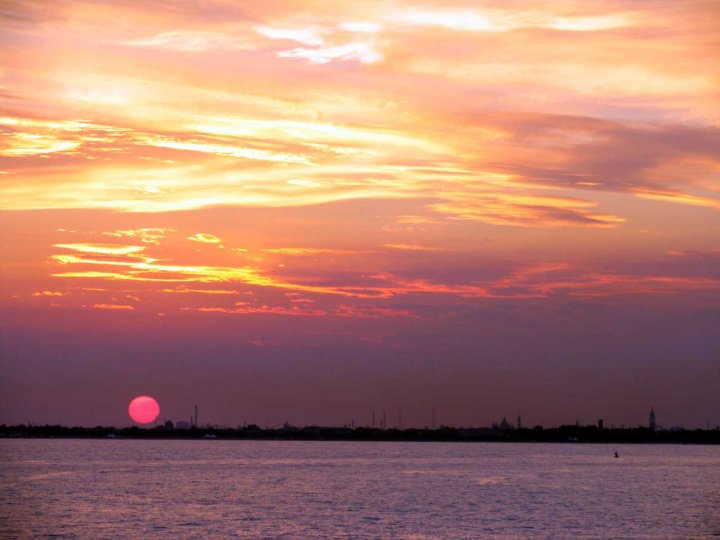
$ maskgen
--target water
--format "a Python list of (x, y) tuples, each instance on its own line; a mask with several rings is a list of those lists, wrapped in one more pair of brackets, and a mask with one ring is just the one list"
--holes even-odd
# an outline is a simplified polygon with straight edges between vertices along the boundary
[(0, 538), (399, 538), (416, 539), (443, 538), (720, 538), (720, 447), (664, 445), (492, 444), (260, 441), (0, 440)]

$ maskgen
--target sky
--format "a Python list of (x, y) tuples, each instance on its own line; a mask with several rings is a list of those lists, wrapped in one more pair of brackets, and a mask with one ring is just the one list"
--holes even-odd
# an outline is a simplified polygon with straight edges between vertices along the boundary
[(160, 419), (187, 420), (198, 403), (200, 424), (370, 424), (373, 411), (404, 427), (437, 424), (476, 426), (522, 415), (524, 426), (572, 423), (645, 424), (652, 406), (661, 425), (699, 427), (720, 425), (720, 10), (717, 0), (578, 1), (478, 0), (276, 1), (3, 1), (0, 5), (0, 245), (3, 254), (0, 289), (0, 424), (130, 425), (126, 406), (138, 394), (152, 395), (161, 405)]

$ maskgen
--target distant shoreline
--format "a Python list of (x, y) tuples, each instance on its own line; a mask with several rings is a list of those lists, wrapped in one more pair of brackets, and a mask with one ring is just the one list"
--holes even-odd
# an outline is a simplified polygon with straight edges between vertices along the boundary
[(516, 429), (443, 427), (436, 429), (381, 429), (362, 427), (355, 428), (310, 426), (301, 428), (289, 426), (277, 429), (263, 428), (253, 425), (236, 428), (204, 427), (185, 429), (177, 429), (166, 427), (142, 428), (137, 427), (119, 428), (98, 426), (94, 428), (81, 427), (21, 425), (13, 426), (0, 425), (0, 439), (23, 438), (104, 439), (183, 440), (287, 440), (320, 441), (395, 442), (499, 442), (560, 443), (663, 444), (720, 444), (720, 429), (704, 430), (675, 429), (653, 431), (647, 428), (612, 428), (600, 429), (595, 426), (562, 426), (544, 429), (540, 427)]

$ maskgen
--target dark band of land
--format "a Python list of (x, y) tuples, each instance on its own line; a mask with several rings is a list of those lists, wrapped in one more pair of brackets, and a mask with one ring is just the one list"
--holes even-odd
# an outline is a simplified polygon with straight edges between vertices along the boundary
[(77, 438), (170, 439), (277, 440), (395, 441), (438, 442), (571, 442), (594, 443), (665, 443), (720, 444), (720, 428), (710, 429), (688, 429), (652, 430), (646, 427), (624, 428), (599, 428), (595, 426), (566, 425), (553, 428), (543, 428), (539, 426), (532, 428), (460, 428), (443, 426), (437, 429), (381, 429), (365, 427), (324, 427), (318, 426), (296, 427), (287, 425), (280, 428), (262, 428), (254, 424), (236, 428), (204, 427), (181, 429), (164, 426), (149, 428), (129, 427), (125, 428), (103, 427), (69, 427), (57, 425), (0, 425), (0, 438)]

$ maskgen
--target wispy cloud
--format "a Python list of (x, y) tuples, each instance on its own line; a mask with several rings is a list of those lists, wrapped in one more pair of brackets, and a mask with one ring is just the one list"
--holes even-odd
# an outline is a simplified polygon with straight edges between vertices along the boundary
[(45, 290), (43, 291), (37, 291), (32, 293), (32, 296), (39, 297), (52, 297), (63, 296), (66, 294), (65, 293), (57, 291), (49, 291)]
[(396, 22), (413, 26), (429, 26), (464, 32), (505, 32), (529, 28), (545, 28), (561, 31), (588, 32), (612, 29), (633, 25), (633, 14), (618, 13), (587, 16), (562, 16), (549, 12), (525, 10), (479, 9), (431, 9), (409, 8), (397, 11), (394, 17)]
[(131, 311), (135, 309), (133, 306), (122, 304), (95, 304), (90, 306), (91, 308), (96, 309), (108, 310), (121, 311)]
[(141, 246), (127, 245), (103, 244), (55, 244), (55, 247), (62, 248), (83, 253), (106, 255), (116, 255), (133, 256), (145, 250), (145, 247)]
[(222, 239), (212, 234), (206, 233), (197, 233), (193, 235), (186, 238), (195, 242), (211, 244), (218, 244), (222, 243)]
[(202, 52), (219, 49), (232, 50), (250, 50), (255, 49), (252, 41), (244, 37), (213, 31), (179, 30), (172, 30), (159, 33), (151, 37), (131, 40), (122, 43), (135, 47), (155, 48), (186, 52)]
[(239, 314), (244, 315), (269, 315), (292, 316), (309, 316), (314, 317), (326, 315), (326, 312), (321, 310), (305, 309), (296, 306), (287, 308), (279, 306), (266, 306), (268, 305), (254, 306), (242, 304), (232, 308), (213, 307), (181, 308), (183, 311), (195, 311), (205, 313), (218, 313), (235, 315)]
[(446, 251), (446, 249), (444, 248), (425, 246), (414, 244), (383, 244), (382, 247), (389, 249), (404, 251), (421, 251), (429, 252)]
[(172, 232), (172, 229), (154, 228), (142, 228), (140, 229), (121, 230), (102, 233), (105, 235), (117, 237), (137, 237), (144, 243), (157, 244), (164, 238), (167, 233)]

